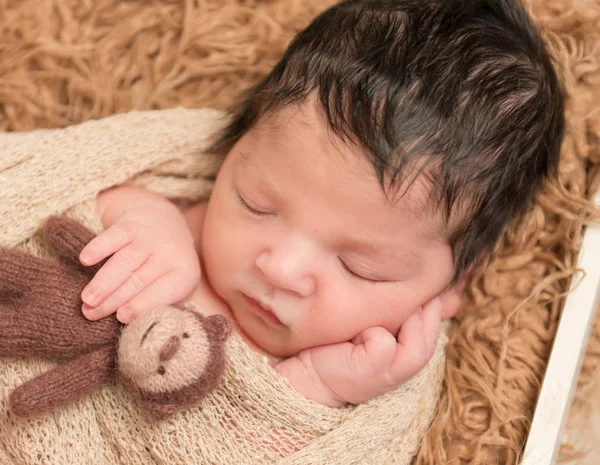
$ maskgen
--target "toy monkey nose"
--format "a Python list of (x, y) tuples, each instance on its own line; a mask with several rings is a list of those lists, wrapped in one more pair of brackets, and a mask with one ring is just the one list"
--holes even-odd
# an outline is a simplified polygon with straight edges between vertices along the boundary
[(180, 344), (180, 339), (176, 336), (171, 336), (163, 346), (160, 351), (159, 356), (159, 360), (162, 362), (170, 360), (177, 352), (179, 348)]

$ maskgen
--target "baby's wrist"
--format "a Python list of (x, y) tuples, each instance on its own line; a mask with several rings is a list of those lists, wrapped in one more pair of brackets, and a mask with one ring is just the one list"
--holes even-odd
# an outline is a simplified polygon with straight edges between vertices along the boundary
[(183, 212), (183, 214), (194, 241), (194, 245), (197, 252), (200, 255), (202, 248), (202, 239), (204, 222), (207, 206), (207, 202), (200, 202), (186, 208)]
[(105, 229), (109, 227), (123, 215), (138, 211), (143, 216), (153, 213), (160, 212), (161, 216), (166, 211), (171, 211), (175, 214), (183, 216), (176, 206), (166, 198), (164, 197), (139, 187), (126, 185), (121, 185), (99, 193), (96, 199), (96, 212), (100, 218)]

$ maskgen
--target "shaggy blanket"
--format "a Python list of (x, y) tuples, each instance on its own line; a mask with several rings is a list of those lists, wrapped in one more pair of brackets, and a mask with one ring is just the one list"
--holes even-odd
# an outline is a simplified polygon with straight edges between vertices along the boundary
[[(226, 365), (222, 384), (197, 406), (160, 423), (149, 421), (121, 384), (115, 384), (41, 420), (21, 421), (9, 415), (4, 401), (0, 415), (0, 449), (5, 455), (4, 463), (33, 464), (46, 463), (54, 465), (93, 462), (98, 465), (165, 463), (172, 464), (263, 464), (410, 463), (432, 418), (441, 388), (446, 337), (443, 333), (435, 355), (422, 372), (396, 390), (359, 406), (340, 409), (328, 408), (303, 398), (257, 354), (252, 352), (237, 334), (231, 337), (226, 346)], [(62, 129), (0, 134), (0, 149), (5, 167), (0, 169), (1, 217), (9, 220), (0, 224), (0, 242), (47, 258), (50, 254), (36, 229), (48, 215), (65, 213), (98, 232), (101, 228), (95, 209), (95, 197), (99, 191), (121, 183), (135, 184), (169, 197), (192, 202), (207, 198), (223, 157), (205, 152), (210, 137), (226, 120), (223, 113), (215, 110), (187, 110), (181, 109), (127, 113)], [(0, 357), (0, 398), (5, 399), (14, 387), (46, 370), (54, 364), (48, 361)], [(48, 319), (52, 319), (52, 309), (48, 309)]]

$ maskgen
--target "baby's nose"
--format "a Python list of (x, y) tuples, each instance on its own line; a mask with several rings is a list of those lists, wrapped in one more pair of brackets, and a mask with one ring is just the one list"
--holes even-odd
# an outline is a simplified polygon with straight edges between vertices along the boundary
[(302, 297), (307, 297), (313, 293), (316, 285), (314, 273), (316, 268), (315, 264), (319, 255), (319, 247), (309, 238), (295, 234), (287, 237), (258, 255), (255, 261), (255, 266), (259, 269), (270, 284), (278, 288), (294, 292)]
[(308, 262), (305, 257), (291, 256), (286, 256), (265, 252), (258, 257), (255, 263), (266, 279), (270, 284), (280, 289), (293, 292), (301, 297), (308, 297), (314, 292), (315, 284), (314, 278), (311, 273), (311, 267), (305, 262)]
[(179, 348), (180, 344), (180, 339), (176, 336), (171, 336), (163, 346), (160, 351), (159, 356), (159, 360), (162, 362), (170, 360), (177, 352)]

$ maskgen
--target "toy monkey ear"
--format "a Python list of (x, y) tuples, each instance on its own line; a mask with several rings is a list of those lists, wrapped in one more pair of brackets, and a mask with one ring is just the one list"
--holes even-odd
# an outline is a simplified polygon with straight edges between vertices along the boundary
[(56, 253), (60, 261), (71, 267), (75, 267), (86, 274), (93, 276), (99, 268), (103, 262), (93, 267), (86, 267), (81, 264), (79, 260), (79, 255), (84, 246), (94, 238), (96, 234), (78, 222), (65, 216), (59, 216), (55, 215), (49, 217), (41, 227), (41, 233), (49, 247)]
[(211, 315), (206, 318), (204, 322), (204, 326), (207, 336), (210, 341), (214, 341), (220, 344), (224, 343), (230, 334), (232, 330), (231, 324), (228, 318), (222, 315)]

